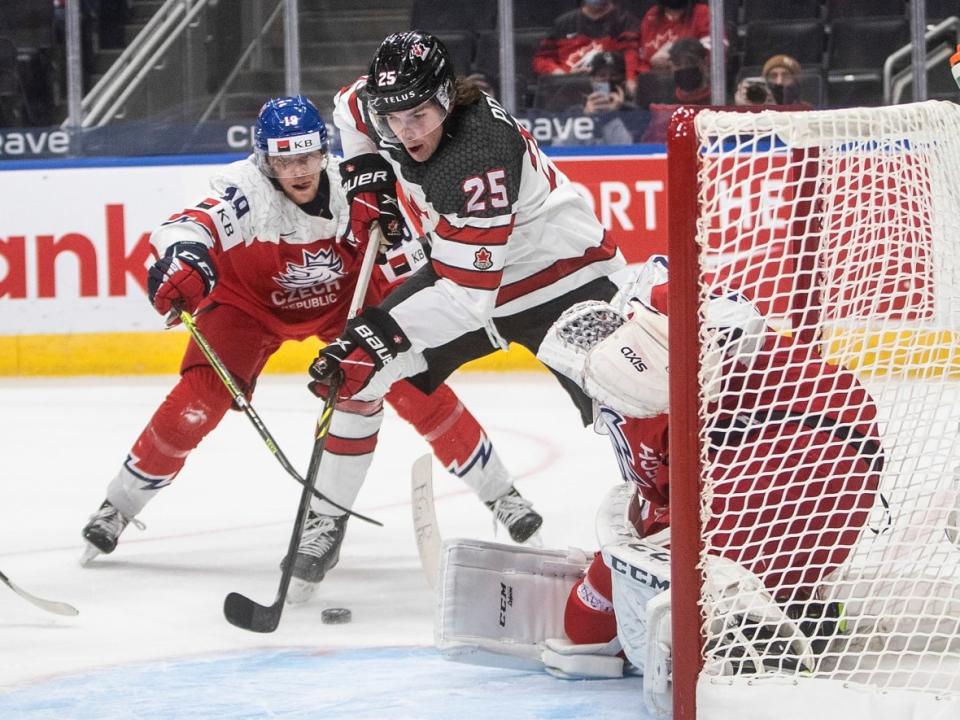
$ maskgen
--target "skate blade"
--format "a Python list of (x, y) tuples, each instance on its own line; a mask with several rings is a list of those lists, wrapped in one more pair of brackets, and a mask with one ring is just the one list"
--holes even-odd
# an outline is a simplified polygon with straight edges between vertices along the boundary
[(310, 582), (296, 578), (292, 578), (287, 592), (286, 601), (288, 605), (296, 605), (305, 603), (312, 598), (319, 584)]
[(82, 554), (79, 559), (79, 563), (82, 567), (86, 567), (92, 560), (102, 553), (95, 547), (89, 543), (86, 543)]

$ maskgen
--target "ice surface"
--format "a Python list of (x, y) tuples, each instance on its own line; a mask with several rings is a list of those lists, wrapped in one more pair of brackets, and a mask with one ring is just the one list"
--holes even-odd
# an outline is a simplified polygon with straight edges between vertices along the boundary
[[(299, 493), (242, 415), (232, 412), (191, 457), (183, 473), (141, 515), (146, 531), (128, 527), (117, 550), (82, 569), (77, 562), (82, 546), (79, 531), (104, 497), (106, 485), (173, 380), (169, 378), (11, 379), (0, 381), (0, 569), (19, 585), (42, 597), (70, 602), (81, 611), (77, 619), (47, 615), (0, 586), (0, 718), (256, 718), (260, 717), (427, 718), (644, 718), (639, 680), (568, 683), (543, 674), (475, 667), (443, 661), (432, 648), (433, 597), (420, 570), (412, 527), (409, 494), (409, 467), (428, 445), (389, 410), (374, 463), (356, 507), (386, 524), (378, 528), (353, 520), (339, 562), (309, 605), (287, 608), (276, 633), (261, 636), (232, 627), (222, 617), (224, 595), (235, 590), (268, 605), (273, 599)], [(547, 547), (594, 547), (594, 510), (619, 475), (607, 440), (583, 428), (565, 394), (549, 375), (459, 374), (451, 383), (484, 425), (526, 495), (546, 518), (541, 535)], [(304, 472), (318, 405), (297, 377), (262, 377), (253, 403), (293, 463)], [(437, 509), (442, 535), (494, 539), (491, 514), (467, 488), (435, 466)], [(354, 621), (342, 626), (321, 624), (320, 613), (326, 607), (350, 607)]]

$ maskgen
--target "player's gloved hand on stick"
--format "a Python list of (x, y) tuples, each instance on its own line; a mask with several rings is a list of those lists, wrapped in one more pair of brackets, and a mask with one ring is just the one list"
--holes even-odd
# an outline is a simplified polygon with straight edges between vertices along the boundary
[(370, 239), (371, 225), (378, 222), (381, 232), (378, 262), (384, 262), (384, 253), (400, 245), (403, 241), (412, 237), (401, 213), (396, 193), (396, 178), (388, 162), (376, 153), (366, 153), (344, 161), (340, 166), (341, 179), (350, 204), (351, 230), (356, 241), (363, 247)]
[(326, 396), (326, 387), (336, 372), (342, 372), (342, 381), (337, 399), (347, 399), (353, 397), (368, 385), (373, 375), (395, 360), (398, 354), (410, 349), (410, 343), (400, 328), (387, 312), (375, 307), (369, 307), (349, 322), (346, 330), (340, 338), (323, 348), (309, 368), (309, 372), (314, 381), (307, 386), (316, 395), (322, 398)]
[(166, 315), (173, 307), (193, 313), (203, 298), (211, 292), (217, 282), (217, 274), (207, 247), (200, 243), (184, 242), (174, 244), (168, 248), (164, 256), (149, 269), (147, 283), (148, 297), (151, 303), (160, 314)]

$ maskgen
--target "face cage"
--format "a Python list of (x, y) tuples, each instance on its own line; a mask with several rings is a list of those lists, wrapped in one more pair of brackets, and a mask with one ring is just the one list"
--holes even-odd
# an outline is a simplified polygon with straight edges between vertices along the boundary
[(270, 155), (267, 151), (257, 148), (255, 154), (257, 167), (264, 175), (271, 178), (284, 179), (302, 177), (318, 174), (326, 169), (328, 162), (328, 153), (323, 150), (316, 150), (308, 153), (277, 155)]
[[(412, 108), (402, 110), (377, 112), (372, 109), (368, 103), (367, 108), (370, 119), (380, 137), (390, 143), (400, 143), (404, 140), (409, 143), (413, 142), (428, 135), (438, 128), (447, 119), (453, 98), (453, 84), (448, 80), (440, 85), (434, 95)], [(441, 111), (434, 118), (421, 126), (417, 126), (415, 121), (400, 122), (406, 127), (414, 127), (414, 134), (398, 136), (391, 126), (388, 119), (391, 114), (398, 116), (410, 113), (432, 103)]]

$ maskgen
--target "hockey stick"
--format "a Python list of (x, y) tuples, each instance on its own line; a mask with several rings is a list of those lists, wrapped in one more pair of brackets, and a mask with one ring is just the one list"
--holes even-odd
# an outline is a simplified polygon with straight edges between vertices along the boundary
[[(196, 326), (193, 317), (186, 311), (180, 311), (179, 318), (191, 335), (217, 375), (230, 394), (236, 407), (240, 408), (249, 419), (270, 451), (274, 455), (286, 472), (302, 486), (307, 487), (306, 482), (295, 469), (282, 451), (258, 414), (234, 380), (230, 372), (209, 343)], [(321, 500), (325, 500), (335, 507), (361, 520), (382, 527), (382, 523), (344, 507), (331, 500), (314, 488), (310, 487), (311, 494)]]
[(68, 603), (48, 600), (38, 597), (21, 588), (10, 580), (3, 572), (0, 572), (0, 580), (17, 594), (37, 607), (54, 614), (65, 616), (76, 616), (79, 614), (77, 609)]
[[(286, 561), (283, 565), (279, 587), (273, 605), (264, 606), (239, 593), (230, 592), (224, 600), (224, 614), (228, 622), (240, 628), (261, 633), (273, 632), (279, 624), (294, 568), (296, 555), (308, 511), (313, 488), (316, 481), (343, 375), (338, 372), (332, 376), (325, 402), (317, 422), (316, 437), (303, 490), (301, 494), (295, 522), (288, 545)], [(379, 243), (375, 234), (371, 233), (358, 276), (357, 283), (348, 313), (348, 321), (356, 315), (363, 303), (378, 250)]]
[(416, 543), (421, 564), (430, 589), (436, 588), (441, 550), (441, 538), (437, 522), (432, 483), (432, 455), (427, 454), (414, 461), (411, 473), (411, 502)]

